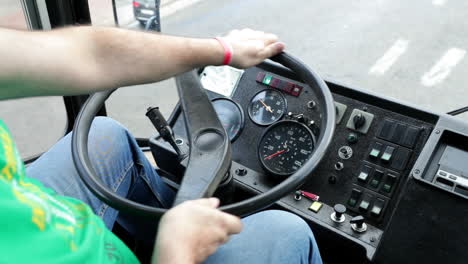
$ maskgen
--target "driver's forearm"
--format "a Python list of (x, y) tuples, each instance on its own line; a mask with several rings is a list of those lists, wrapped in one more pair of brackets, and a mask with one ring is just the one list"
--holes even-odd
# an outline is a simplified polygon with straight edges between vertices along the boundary
[(0, 64), (0, 99), (29, 96), (48, 95), (63, 95), (82, 94), (129, 85), (159, 81), (199, 66), (220, 64), (223, 58), (223, 47), (213, 39), (203, 39), (185, 38), (111, 28), (76, 27), (44, 32), (29, 32), (0, 29), (0, 56), (2, 60)]

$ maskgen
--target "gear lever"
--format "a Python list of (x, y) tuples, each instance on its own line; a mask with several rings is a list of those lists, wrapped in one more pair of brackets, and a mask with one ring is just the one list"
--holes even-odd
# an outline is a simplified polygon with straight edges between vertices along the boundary
[(185, 157), (176, 143), (173, 131), (162, 114), (159, 109), (159, 107), (149, 107), (147, 110), (146, 116), (149, 118), (152, 123), (163, 139), (167, 142), (173, 147), (177, 154), (179, 160), (183, 160)]

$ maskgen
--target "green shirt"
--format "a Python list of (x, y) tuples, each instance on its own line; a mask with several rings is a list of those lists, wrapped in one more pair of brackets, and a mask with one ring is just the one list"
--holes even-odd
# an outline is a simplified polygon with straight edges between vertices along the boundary
[(138, 263), (137, 259), (121, 240), (108, 230), (101, 219), (93, 213), (90, 207), (81, 201), (70, 197), (60, 196), (50, 189), (45, 187), (37, 180), (25, 176), (25, 168), (19, 156), (13, 141), (4, 123), (0, 119), (0, 263), (49, 263)]

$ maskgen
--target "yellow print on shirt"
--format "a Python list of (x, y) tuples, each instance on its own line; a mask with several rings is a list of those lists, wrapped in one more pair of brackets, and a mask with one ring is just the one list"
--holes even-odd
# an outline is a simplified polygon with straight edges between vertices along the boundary
[(86, 225), (94, 226), (97, 234), (102, 233), (102, 228), (94, 220), (92, 211), (84, 204), (76, 203), (50, 195), (38, 186), (33, 183), (26, 181), (23, 177), (25, 173), (23, 164), (19, 157), (9, 132), (4, 128), (0, 121), (0, 157), (3, 153), (3, 160), (0, 158), (0, 178), (10, 183), (14, 194), (17, 199), (31, 208), (32, 216), (31, 221), (37, 226), (39, 230), (44, 231), (48, 225), (52, 225), (55, 229), (60, 230), (72, 251), (76, 250), (78, 247), (75, 241), (77, 229), (83, 229)]

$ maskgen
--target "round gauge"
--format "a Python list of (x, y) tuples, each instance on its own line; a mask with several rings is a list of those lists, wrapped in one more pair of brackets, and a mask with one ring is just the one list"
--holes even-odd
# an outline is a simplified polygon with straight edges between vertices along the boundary
[(303, 124), (296, 121), (281, 121), (269, 127), (263, 135), (258, 148), (259, 159), (264, 168), (273, 175), (282, 176), (287, 176), (292, 174), (298, 170), (311, 156), (314, 149), (315, 141), (314, 136), (309, 128)]
[(243, 112), (241, 108), (238, 104), (231, 100), (226, 98), (218, 98), (213, 100), (212, 99), (212, 104), (217, 114), (219, 119), (224, 127), (229, 138), (232, 142), (238, 137), (240, 133), (244, 126), (244, 116)]
[(248, 112), (250, 117), (252, 121), (259, 125), (269, 125), (281, 119), (284, 114), (287, 110), (287, 102), (283, 95), (279, 92), (271, 89), (268, 89), (258, 92), (252, 99), (248, 108)]

